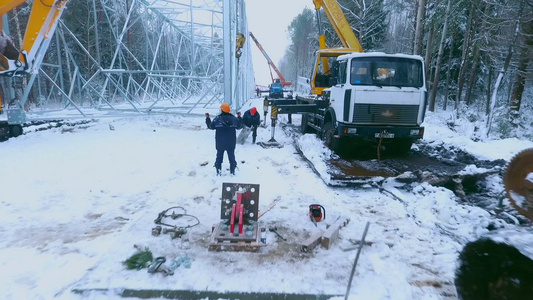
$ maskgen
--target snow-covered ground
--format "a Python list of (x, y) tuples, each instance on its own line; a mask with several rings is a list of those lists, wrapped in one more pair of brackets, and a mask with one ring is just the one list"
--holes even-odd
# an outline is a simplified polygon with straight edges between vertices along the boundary
[[(328, 187), (296, 152), (291, 140), (278, 126), (275, 137), (284, 148), (264, 149), (248, 141), (236, 149), (238, 168), (235, 176), (230, 176), (225, 156), (223, 176), (217, 177), (213, 166), (215, 155), (213, 131), (206, 129), (203, 114), (196, 116), (172, 115), (103, 119), (79, 126), (67, 126), (41, 131), (30, 128), (25, 135), (0, 143), (1, 168), (0, 195), (0, 288), (3, 299), (116, 299), (122, 289), (180, 290), (344, 295), (357, 249), (353, 241), (360, 240), (367, 221), (370, 225), (366, 240), (373, 244), (363, 247), (350, 291), (350, 299), (455, 299), (453, 279), (458, 254), (466, 242), (488, 232), (487, 226), (492, 223), (511, 228), (516, 225), (505, 224), (483, 209), (462, 204), (451, 191), (425, 183), (401, 184), (390, 178), (384, 184), (387, 194), (369, 186), (355, 189)], [(208, 247), (212, 226), (220, 220), (221, 189), (224, 182), (260, 184), (259, 212), (275, 205), (259, 219), (260, 227), (275, 226), (288, 241), (281, 240), (272, 232), (267, 232), (267, 244), (258, 253), (238, 252), (210, 252)], [(468, 128), (455, 132), (446, 127), (446, 115), (442, 113), (426, 115), (425, 143), (455, 146), (483, 159), (509, 159), (518, 152), (533, 145), (531, 141), (513, 139), (473, 142)], [(164, 277), (161, 273), (150, 274), (145, 270), (127, 270), (121, 263), (136, 252), (134, 245), (149, 248), (155, 256), (165, 256), (169, 262), (186, 254), (191, 260), (191, 268), (179, 267), (173, 276)], [(180, 206), (200, 220), (199, 225), (189, 229), (188, 240), (172, 239), (166, 234), (156, 237), (151, 235), (155, 219), (160, 212), (172, 206)], [(351, 219), (330, 249), (318, 247), (310, 253), (301, 253), (298, 245), (342, 216)], [(297, 142), (310, 155), (323, 156), (329, 154), (313, 135), (305, 135)], [(327, 218), (315, 227), (308, 217), (308, 206), (314, 202), (325, 206)], [(258, 141), (267, 141), (271, 134), (269, 128), (259, 128)], [(252, 99), (242, 110), (255, 106), (262, 108), (260, 99)], [(491, 180), (496, 188), (503, 189), (501, 178), (493, 176)], [(90, 291), (81, 295), (73, 293), (72, 289)]]

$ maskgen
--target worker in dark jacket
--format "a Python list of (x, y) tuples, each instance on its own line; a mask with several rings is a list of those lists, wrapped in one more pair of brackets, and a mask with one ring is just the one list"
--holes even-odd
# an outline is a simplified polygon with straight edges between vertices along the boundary
[(237, 117), (230, 113), (230, 107), (228, 103), (224, 103), (220, 106), (222, 112), (211, 121), (210, 117), (208, 113), (205, 114), (206, 118), (206, 124), (209, 129), (216, 130), (215, 137), (217, 154), (215, 164), (217, 175), (220, 175), (224, 152), (227, 152), (228, 159), (230, 163), (230, 173), (235, 175), (235, 169), (237, 165), (234, 152), (236, 145), (236, 130), (242, 128), (242, 119), (239, 112), (237, 113)]
[(245, 126), (251, 128), (252, 132), (253, 143), (255, 144), (257, 135), (257, 128), (260, 124), (260, 116), (258, 112), (257, 114), (257, 110), (256, 107), (252, 107), (252, 108), (246, 111), (243, 116), (243, 121)]

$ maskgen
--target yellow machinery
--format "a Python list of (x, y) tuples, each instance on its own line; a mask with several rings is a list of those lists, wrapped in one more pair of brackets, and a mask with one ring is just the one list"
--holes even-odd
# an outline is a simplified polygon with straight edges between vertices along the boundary
[(241, 49), (243, 48), (245, 43), (246, 39), (242, 33), (237, 33), (236, 42), (236, 50), (235, 54), (236, 58), (240, 58), (242, 51)]
[[(329, 80), (331, 73), (330, 66), (331, 62), (341, 55), (357, 52), (364, 52), (362, 47), (350, 26), (336, 0), (312, 0), (315, 6), (319, 32), (319, 48), (311, 82), (311, 92), (317, 95), (321, 95), (323, 90), (330, 87)], [(322, 7), (337, 34), (342, 42), (344, 47), (332, 48), (327, 48), (324, 34), (323, 33), (319, 11)]]
[[(341, 9), (336, 0), (313, 0), (317, 13), (320, 8), (323, 8), (330, 21), (335, 31), (341, 40), (345, 48), (349, 48), (354, 49), (355, 52), (363, 52), (362, 46), (360, 44), (344, 15)], [(325, 37), (322, 32), (320, 25), (319, 30), (320, 34), (319, 39), (319, 45), (321, 49), (326, 49)], [(319, 16), (317, 15), (318, 19), (320, 20)]]
[[(59, 19), (63, 11), (68, 0), (45, 0), (33, 1), (30, 15), (25, 28), (25, 33), (20, 50), (17, 50), (10, 36), (5, 33), (3, 21), (8, 19), (3, 17), (13, 9), (28, 1), (26, 0), (0, 1), (0, 75), (7, 76), (14, 76), (26, 74), (30, 74), (37, 71), (47, 50), (51, 38), (56, 28)], [(16, 136), (22, 133), (22, 128), (20, 125), (24, 119), (22, 108), (19, 107), (13, 119), (8, 113), (8, 123), (10, 119), (15, 120), (11, 125), (0, 123), (0, 136)], [(6, 95), (0, 88), (0, 113), (6, 104), (2, 101)]]
[[(35, 63), (41, 63), (37, 59), (46, 52), (49, 40), (53, 34), (60, 16), (68, 0), (43, 0), (33, 2), (24, 37), (19, 54), (13, 57), (13, 52), (14, 47), (10, 38), (2, 34), (2, 37), (6, 43), (4, 51), (6, 55), (0, 52), (0, 74), (4, 75), (6, 74), (23, 71), (30, 72), (35, 69)], [(15, 0), (11, 1), (3, 1), (0, 7), (0, 30), (4, 30), (3, 16), (16, 7), (28, 0)]]

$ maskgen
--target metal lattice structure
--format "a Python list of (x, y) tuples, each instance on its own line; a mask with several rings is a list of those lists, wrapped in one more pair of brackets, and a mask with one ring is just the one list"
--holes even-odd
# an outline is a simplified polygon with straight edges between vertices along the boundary
[[(240, 58), (236, 57), (236, 33), (248, 32), (244, 0), (88, 0), (71, 0), (63, 14), (39, 71), (28, 76), (7, 78), (2, 84), (13, 88), (3, 89), (10, 92), (11, 103), (8, 110), (8, 123), (23, 123), (27, 119), (17, 117), (9, 112), (19, 110), (30, 119), (45, 118), (87, 117), (112, 116), (128, 114), (178, 113), (186, 114), (199, 113), (218, 108), (222, 102), (229, 102), (234, 109), (238, 109), (252, 96), (254, 83), (249, 40), (245, 43)], [(16, 17), (18, 22), (23, 18), (24, 7), (10, 14), (10, 24)]]

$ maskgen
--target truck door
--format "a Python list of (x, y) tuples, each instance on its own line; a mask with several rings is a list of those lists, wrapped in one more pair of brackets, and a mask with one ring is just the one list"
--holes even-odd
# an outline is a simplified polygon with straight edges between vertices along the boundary
[(344, 122), (348, 122), (350, 110), (351, 95), (351, 91), (347, 82), (347, 60), (342, 60), (338, 62), (338, 66), (337, 71), (335, 75), (336, 84), (331, 87), (331, 91), (330, 100), (331, 106), (336, 112), (337, 121)]

